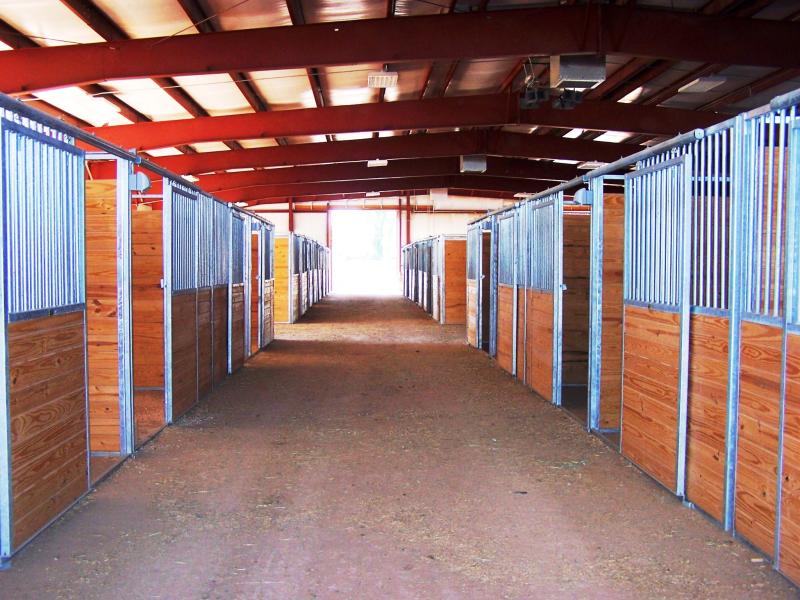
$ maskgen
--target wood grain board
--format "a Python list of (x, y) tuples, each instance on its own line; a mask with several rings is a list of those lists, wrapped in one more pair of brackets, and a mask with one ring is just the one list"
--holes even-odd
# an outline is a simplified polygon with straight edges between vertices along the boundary
[(782, 369), (782, 330), (777, 327), (744, 321), (741, 327), (739, 423), (737, 446), (736, 494), (735, 525), (737, 532), (762, 551), (771, 556), (773, 552), (775, 521), (780, 394), (780, 381)]
[(228, 329), (228, 291), (227, 284), (213, 288), (212, 317), (212, 375), (213, 385), (219, 384), (227, 377)]
[(588, 381), (589, 319), (589, 286), (591, 217), (589, 212), (565, 212), (563, 219), (563, 276), (566, 287), (562, 300), (562, 385), (586, 385)]
[(281, 323), (288, 323), (290, 319), (289, 310), (289, 280), (288, 239), (284, 237), (275, 239), (274, 246), (275, 255), (274, 260), (275, 280), (274, 278), (275, 292), (275, 321)]
[(603, 211), (603, 251), (602, 326), (600, 386), (600, 427), (608, 429), (620, 428), (622, 388), (623, 289), (624, 235), (624, 194), (605, 194), (604, 198)]
[(85, 187), (87, 341), (90, 444), (91, 451), (120, 452), (119, 366), (117, 256), (116, 180), (95, 180), (86, 182)]
[(478, 348), (477, 337), (478, 299), (477, 295), (478, 289), (478, 282), (475, 280), (468, 280), (466, 281), (467, 329), (467, 343), (474, 347)]
[(444, 259), (445, 279), (444, 303), (445, 311), (445, 324), (464, 324), (466, 320), (466, 274), (467, 260), (466, 255), (467, 247), (465, 239), (445, 239)]
[(781, 500), (781, 518), (780, 563), (781, 571), (795, 582), (800, 582), (800, 334), (789, 334), (787, 341), (785, 409), (784, 425), (782, 495)]
[(251, 300), (250, 313), (250, 346), (248, 354), (252, 355), (259, 351), (259, 333), (261, 325), (261, 311), (262, 303), (261, 296), (262, 288), (261, 290), (260, 263), (261, 259), (260, 246), (260, 235), (257, 233), (251, 233), (251, 272), (250, 277), (251, 291), (250, 296)]
[(86, 402), (84, 315), (83, 311), (8, 323), (9, 403), (10, 407), (13, 547), (17, 548), (88, 490), (88, 461), (87, 446), (88, 430)]
[(197, 321), (198, 395), (202, 397), (209, 393), (213, 386), (213, 333), (212, 310), (212, 288), (204, 288), (197, 291)]
[(497, 336), (497, 352), (496, 359), (499, 366), (511, 374), (512, 370), (513, 344), (513, 329), (514, 325), (513, 304), (514, 289), (512, 285), (498, 284)]
[(729, 320), (726, 318), (696, 314), (691, 316), (690, 337), (687, 442), (686, 498), (720, 522), (723, 518), (726, 456), (725, 447), (726, 436)]
[(172, 301), (172, 417), (174, 421), (194, 406), (198, 399), (198, 364), (197, 341), (197, 296), (195, 292), (173, 294)]
[(623, 387), (622, 453), (650, 475), (670, 489), (676, 489), (678, 394), (678, 376), (680, 341), (680, 314), (626, 305), (624, 319), (625, 352), (624, 357)]
[(528, 288), (527, 293), (528, 297), (526, 326), (527, 330), (526, 351), (527, 375), (526, 379), (528, 386), (545, 400), (552, 402), (553, 396), (553, 294)]
[(232, 372), (237, 372), (244, 364), (245, 358), (245, 293), (244, 284), (232, 285), (231, 340), (231, 362)]

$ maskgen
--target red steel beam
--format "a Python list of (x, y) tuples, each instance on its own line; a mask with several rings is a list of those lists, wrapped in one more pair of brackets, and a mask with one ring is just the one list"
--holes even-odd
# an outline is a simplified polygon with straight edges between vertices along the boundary
[(472, 131), (340, 141), (322, 144), (316, 143), (297, 144), (285, 147), (270, 147), (231, 151), (225, 151), (153, 158), (155, 162), (176, 173), (194, 175), (232, 169), (287, 166), (364, 161), (376, 158), (388, 159), (425, 158), (471, 154), (483, 154), (527, 158), (559, 159), (583, 161), (594, 160), (611, 162), (641, 150), (641, 146), (624, 143), (620, 144), (495, 131)]
[[(459, 157), (392, 160), (386, 167), (368, 167), (364, 162), (292, 167), (201, 176), (196, 184), (210, 192), (268, 185), (290, 184), (416, 177), (446, 175), (459, 175)], [(545, 180), (553, 182), (570, 180), (579, 174), (575, 166), (522, 159), (489, 156), (487, 160), (487, 171), (479, 176), (489, 176)]]
[(713, 113), (602, 101), (585, 101), (570, 110), (562, 110), (546, 105), (530, 110), (520, 110), (516, 95), (493, 94), (483, 95), (336, 106), (177, 120), (95, 128), (88, 131), (122, 146), (141, 150), (202, 142), (271, 137), (347, 133), (352, 132), (460, 127), (487, 127), (511, 124), (551, 127), (625, 131), (638, 134), (670, 136), (696, 128), (704, 128), (722, 119)]
[(796, 23), (704, 15), (641, 8), (598, 5), (589, 7), (569, 6), (321, 23), (298, 26), (253, 29), (152, 39), (122, 40), (105, 43), (26, 49), (11, 53), (0, 53), (0, 88), (7, 94), (122, 78), (156, 77), (239, 71), (250, 71), (381, 62), (410, 62), (581, 53), (621, 54), (672, 60), (792, 68), (800, 66), (795, 40), (800, 37), (800, 26)]
[(253, 187), (222, 191), (216, 194), (219, 198), (233, 202), (246, 201), (259, 201), (270, 198), (293, 198), (310, 195), (322, 195), (361, 192), (376, 192), (392, 190), (422, 189), (455, 187), (468, 189), (513, 192), (539, 192), (551, 187), (554, 183), (544, 181), (468, 175), (398, 178), (349, 181), (253, 186)]

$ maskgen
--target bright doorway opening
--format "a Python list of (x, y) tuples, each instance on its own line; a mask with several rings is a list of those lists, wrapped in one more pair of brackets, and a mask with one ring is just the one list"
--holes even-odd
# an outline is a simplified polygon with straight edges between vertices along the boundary
[(333, 275), (333, 292), (339, 294), (380, 296), (399, 295), (401, 291), (398, 212), (393, 210), (335, 210), (330, 212), (331, 222), (331, 240)]

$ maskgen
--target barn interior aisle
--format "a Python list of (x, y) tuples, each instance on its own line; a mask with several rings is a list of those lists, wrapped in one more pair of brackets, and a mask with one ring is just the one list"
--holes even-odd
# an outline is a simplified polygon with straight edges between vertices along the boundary
[(795, 598), (797, 592), (757, 555), (672, 496), (594, 436), (589, 436), (565, 413), (531, 393), (486, 356), (463, 343), (463, 327), (438, 325), (416, 306), (402, 299), (332, 296), (315, 305), (297, 325), (278, 325), (276, 342), (127, 462), (80, 504), (17, 556), (12, 569), (0, 574), (0, 599), (80, 598), (84, 600), (115, 598), (559, 598)]

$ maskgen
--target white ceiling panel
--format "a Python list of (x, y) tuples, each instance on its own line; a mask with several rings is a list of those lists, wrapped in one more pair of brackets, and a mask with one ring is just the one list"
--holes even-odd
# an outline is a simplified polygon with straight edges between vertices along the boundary
[(244, 96), (228, 74), (212, 74), (210, 75), (202, 75), (174, 77), (175, 81), (199, 104), (212, 116), (220, 116), (253, 112), (252, 108)]
[(104, 82), (103, 86), (113, 92), (124, 102), (155, 121), (191, 118), (190, 114), (184, 109), (153, 81), (149, 79), (130, 79)]
[(121, 115), (119, 110), (109, 101), (100, 97), (91, 96), (83, 90), (77, 87), (68, 87), (38, 92), (34, 96), (96, 127), (108, 125), (120, 125), (129, 124), (132, 122)]
[(271, 110), (281, 110), (305, 108), (312, 108), (316, 106), (314, 98), (305, 69), (289, 69), (287, 70), (278, 70), (251, 72), (249, 75), (254, 85), (269, 105)]
[(142, 38), (165, 37), (176, 35), (196, 34), (197, 30), (177, 0), (137, 0), (133, 2), (129, 0), (93, 0), (96, 5), (128, 34), (131, 38)]
[(32, 38), (38, 44), (46, 46), (55, 46), (99, 42), (105, 41), (59, 0), (0, 0), (0, 18), (19, 31)]

